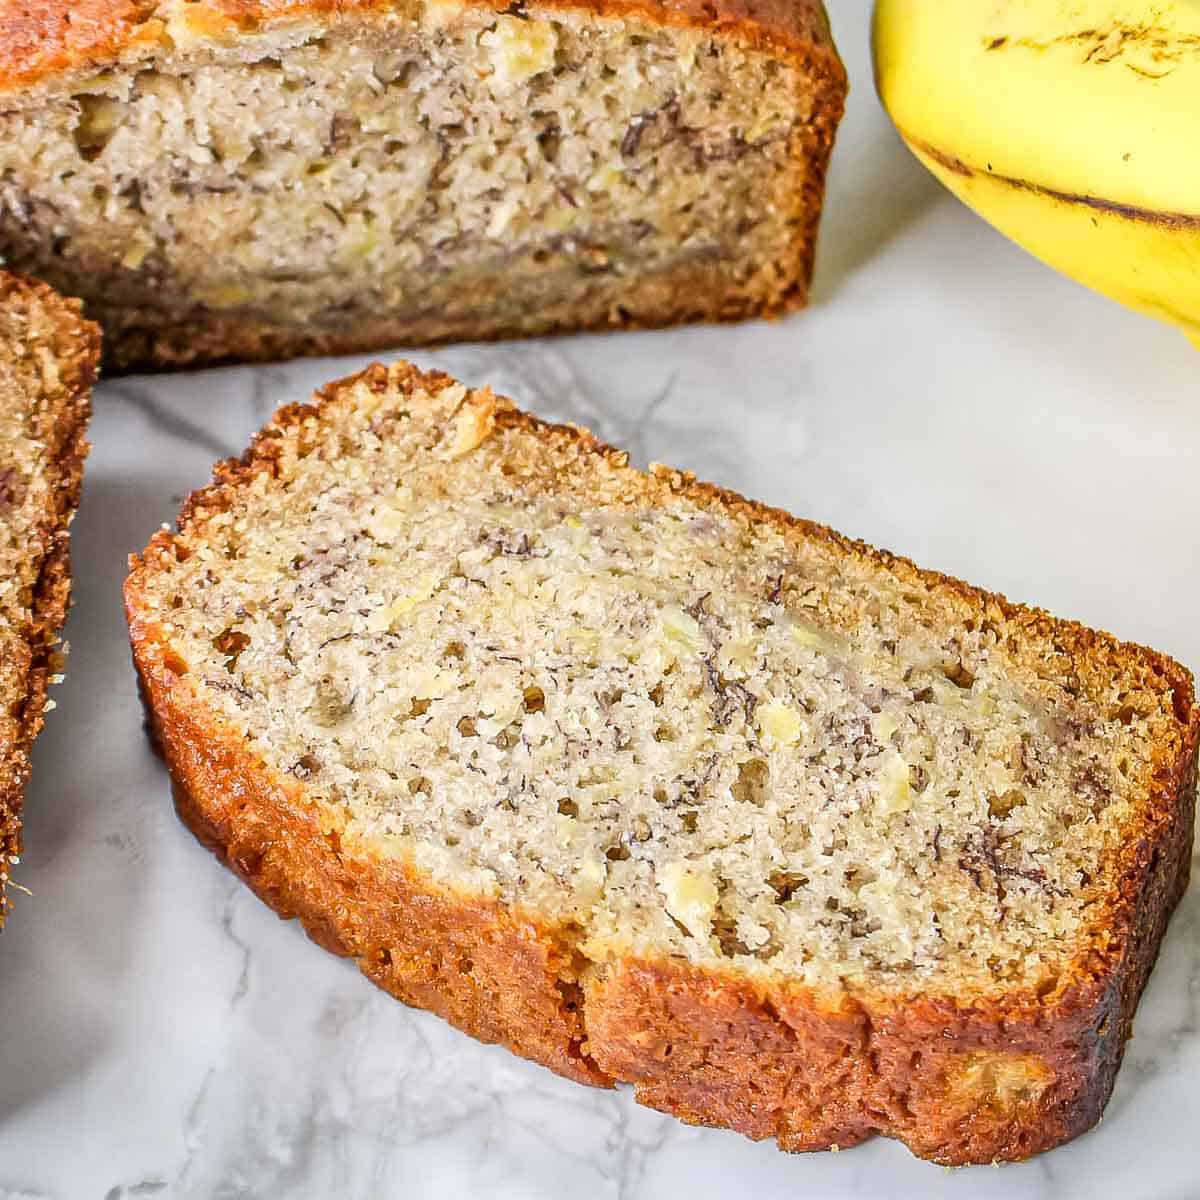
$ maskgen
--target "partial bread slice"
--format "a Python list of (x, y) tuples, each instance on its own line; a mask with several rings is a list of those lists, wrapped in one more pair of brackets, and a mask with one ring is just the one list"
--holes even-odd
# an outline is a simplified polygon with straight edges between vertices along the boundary
[(100, 348), (99, 329), (81, 318), (79, 302), (61, 298), (45, 285), (0, 271), (0, 926), (6, 914), (5, 885), (21, 850), (21, 813), (31, 746), (43, 723), (49, 681), (62, 664), (55, 648), (68, 605), (70, 586), (68, 527), (78, 502), (87, 443), (84, 436), (90, 411), (90, 388), (96, 374)]
[(847, 84), (820, 0), (355, 0), (143, 0), (35, 0), (0, 4), (0, 257), (83, 298), (106, 332), (106, 360), (121, 368), (334, 353), (398, 345), (777, 315), (806, 303), (827, 166)]
[(849, 1145), (877, 1132), (903, 1139), (917, 1154), (952, 1164), (1021, 1158), (1082, 1132), (1100, 1116), (1169, 914), (1187, 881), (1200, 721), (1189, 673), (1166, 657), (990, 595), (662, 467), (644, 475), (583, 431), (541, 424), (496, 396), (402, 364), (371, 369), (277, 415), (241, 462), (227, 462), (132, 566), (125, 593), (134, 657), (184, 820), (270, 904), (398, 997), (586, 1083), (634, 1082), (640, 1100), (694, 1122), (727, 1126), (794, 1150)]

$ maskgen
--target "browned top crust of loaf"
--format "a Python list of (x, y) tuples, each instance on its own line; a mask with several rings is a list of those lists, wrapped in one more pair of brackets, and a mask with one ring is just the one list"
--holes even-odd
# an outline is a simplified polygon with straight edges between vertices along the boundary
[[(236, 42), (238, 35), (273, 31), (306, 19), (332, 23), (345, 17), (419, 13), (421, 0), (200, 0), (187, 4), (169, 0), (0, 0), (0, 91), (17, 91), (172, 47), (172, 27), (211, 44)], [(653, 24), (689, 26), (724, 33), (790, 57), (824, 61), (824, 72), (844, 92), (845, 73), (835, 52), (822, 0), (539, 0), (539, 8), (585, 11), (608, 17), (636, 17)], [(502, 11), (509, 7), (507, 0), (477, 0), (477, 6)]]
[[(48, 481), (43, 509), (32, 515), (32, 527), (23, 550), (29, 565), (30, 593), (14, 610), (0, 606), (0, 651), (9, 670), (0, 675), (0, 699), (6, 715), (0, 725), (0, 926), (5, 916), (4, 888), (11, 863), (21, 851), (21, 812), (24, 786), (29, 774), (31, 745), (43, 724), (48, 684), (59, 656), (53, 650), (67, 610), (70, 590), (68, 525), (78, 502), (84, 461), (89, 447), (84, 435), (90, 412), (90, 388), (97, 375), (100, 351), (99, 327), (82, 319), (80, 302), (63, 298), (44, 284), (0, 271), (0, 361), (11, 368), (31, 359), (44, 384), (40, 394), (30, 394), (22, 417), (31, 439), (39, 445), (37, 467)], [(11, 496), (0, 486), (0, 520)]]

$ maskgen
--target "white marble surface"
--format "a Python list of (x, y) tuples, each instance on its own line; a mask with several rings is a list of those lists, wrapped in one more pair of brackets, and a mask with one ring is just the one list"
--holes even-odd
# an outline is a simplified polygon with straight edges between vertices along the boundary
[[(119, 601), (125, 559), (206, 475), (213, 458), (239, 450), (275, 406), (359, 364), (342, 361), (112, 382), (99, 389), (84, 504), (75, 528), (76, 594), (69, 676), (38, 750), (28, 801), (28, 846), (9, 927), (0, 938), (0, 1199), (179, 1197), (621, 1198), (809, 1197), (1195, 1198), (1200, 1195), (1200, 893), (1194, 887), (1172, 925), (1105, 1121), (1095, 1132), (1026, 1166), (947, 1173), (882, 1140), (839, 1155), (786, 1156), (728, 1133), (694, 1130), (634, 1105), (629, 1095), (581, 1089), (393, 1002), (268, 911), (182, 831), (172, 812), (165, 775), (143, 738)], [(939, 568), (1151, 644), (1199, 667), (1200, 358), (1181, 338), (1090, 295), (1036, 265), (941, 193), (896, 143), (872, 95), (860, 0), (835, 0), (837, 24), (857, 88), (833, 173), (815, 308), (782, 324), (460, 349), (414, 356), (509, 393), (540, 414), (584, 422), (645, 458), (671, 461)]]

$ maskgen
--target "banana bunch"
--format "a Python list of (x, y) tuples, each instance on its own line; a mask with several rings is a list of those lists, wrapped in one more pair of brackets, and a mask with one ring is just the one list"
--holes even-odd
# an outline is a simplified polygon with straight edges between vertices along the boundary
[(1005, 234), (1050, 265), (1125, 305), (1182, 328), (1200, 348), (1200, 0), (877, 0), (874, 29), (875, 76), (882, 101), (912, 151), (951, 191)]

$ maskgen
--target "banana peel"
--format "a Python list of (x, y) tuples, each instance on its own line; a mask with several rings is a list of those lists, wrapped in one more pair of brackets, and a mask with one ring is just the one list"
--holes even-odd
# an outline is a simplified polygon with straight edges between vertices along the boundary
[(876, 80), (882, 101), (911, 150), (953, 193), (1010, 238), (1054, 268), (1138, 311), (1181, 328), (1200, 347), (1200, 0), (936, 0), (877, 0), (873, 34)]

